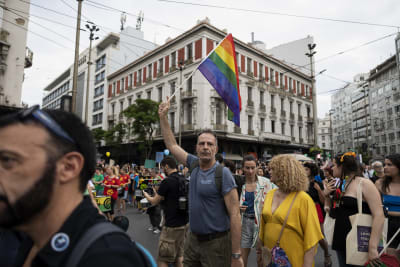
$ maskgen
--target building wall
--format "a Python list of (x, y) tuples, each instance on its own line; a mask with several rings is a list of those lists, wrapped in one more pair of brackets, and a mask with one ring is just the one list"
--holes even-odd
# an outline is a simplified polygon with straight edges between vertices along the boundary
[[(225, 138), (243, 141), (260, 142), (268, 142), (277, 141), (286, 144), (297, 144), (303, 147), (313, 143), (312, 122), (311, 82), (305, 75), (295, 71), (276, 60), (258, 52), (242, 42), (236, 41), (236, 50), (238, 57), (237, 62), (240, 69), (239, 85), (242, 102), (242, 111), (240, 115), (241, 128), (235, 127), (233, 123), (227, 120), (227, 107), (209, 83), (200, 72), (196, 71), (193, 76), (191, 84), (192, 90), (187, 82), (183, 83), (182, 98), (178, 93), (172, 102), (169, 116), (174, 115), (174, 125), (171, 125), (175, 133), (178, 134), (179, 124), (178, 118), (179, 104), (182, 99), (183, 113), (183, 134), (189, 134), (209, 127), (217, 132), (225, 133)], [(179, 51), (183, 51), (185, 64), (182, 73), (182, 80), (193, 72), (204, 57), (218, 42), (224, 34), (207, 24), (195, 27), (174, 40), (160, 47), (145, 57), (140, 59), (108, 77), (109, 126), (125, 120), (119, 113), (138, 98), (146, 98), (151, 91), (151, 99), (156, 101), (165, 100), (167, 95), (171, 95), (171, 84), (175, 83), (175, 88), (179, 87), (181, 72), (172, 68), (178, 64)], [(155, 63), (159, 64), (161, 58), (164, 63), (164, 72), (162, 76), (153, 77), (139, 84), (137, 79), (133, 86), (127, 90), (122, 90), (119, 86), (124, 78), (130, 75), (137, 77), (139, 72), (148, 74), (149, 64), (153, 68)], [(271, 69), (282, 74), (282, 83), (279, 78), (277, 83), (271, 81), (270, 75), (266, 78), (265, 66), (268, 68), (268, 75)], [(299, 82), (300, 89), (294, 92), (293, 81)], [(163, 87), (163, 97), (159, 99), (158, 88)], [(189, 44), (193, 54), (193, 59), (188, 58)], [(165, 71), (165, 60), (169, 60), (168, 71)], [(156, 138), (161, 138), (159, 128), (155, 134)], [(290, 112), (290, 102), (294, 103), (291, 116)], [(275, 131), (272, 130), (272, 121), (275, 121)], [(293, 125), (293, 137), (290, 131), (290, 125)], [(284, 123), (284, 134), (281, 129), (281, 123)], [(172, 59), (176, 52), (175, 64)], [(260, 62), (263, 70), (259, 72)], [(290, 76), (292, 84), (288, 86)], [(307, 125), (311, 130), (307, 134)], [(270, 101), (273, 95), (274, 104)], [(222, 115), (217, 120), (217, 114)], [(260, 123), (262, 118), (264, 127)], [(247, 63), (250, 58), (251, 64)], [(274, 81), (276, 77), (274, 72)]]
[[(25, 57), (27, 52), (26, 47), (27, 40), (28, 16), (30, 7), (29, 1), (0, 1), (2, 5), (13, 10), (17, 9), (23, 12), (10, 11), (2, 9), (0, 14), (2, 23), (1, 24), (1, 42), (0, 47), (2, 55), (6, 55), (5, 60), (1, 59), (0, 78), (0, 105), (21, 107), (22, 84), (24, 77)], [(16, 13), (20, 13), (20, 15), (14, 14)]]
[(333, 146), (331, 136), (332, 138), (331, 123), (331, 118), (329, 114), (326, 114), (324, 118), (320, 119), (319, 118), (318, 133), (318, 146), (322, 149), (326, 151), (331, 151)]

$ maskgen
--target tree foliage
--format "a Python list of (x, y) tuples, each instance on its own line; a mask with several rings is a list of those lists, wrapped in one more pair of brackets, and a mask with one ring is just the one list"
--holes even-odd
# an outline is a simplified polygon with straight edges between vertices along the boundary
[(93, 129), (92, 132), (93, 137), (96, 143), (100, 143), (103, 139), (104, 141), (104, 136), (106, 131), (105, 131), (101, 128), (95, 128), (97, 129)]
[(149, 99), (136, 99), (135, 103), (123, 111), (124, 116), (126, 116), (128, 120), (133, 119), (131, 126), (131, 133), (139, 143), (138, 148), (144, 151), (146, 158), (150, 158), (153, 141), (153, 133), (159, 121), (158, 110), (159, 103)]
[(106, 145), (111, 145), (109, 146), (117, 145), (122, 143), (124, 138), (126, 135), (126, 125), (123, 123), (118, 123), (112, 127), (107, 131), (105, 131), (104, 136), (104, 138)]

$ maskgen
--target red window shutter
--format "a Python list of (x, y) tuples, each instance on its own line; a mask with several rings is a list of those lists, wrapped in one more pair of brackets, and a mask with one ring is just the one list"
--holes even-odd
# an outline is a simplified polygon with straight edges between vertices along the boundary
[(157, 62), (154, 62), (153, 65), (153, 77), (156, 78), (157, 76)]
[(276, 70), (275, 74), (276, 86), (279, 86), (279, 74)]
[(138, 86), (137, 85), (137, 72), (134, 72), (134, 87)]
[(117, 94), (120, 94), (120, 82), (122, 81), (118, 80), (117, 83)]
[(213, 40), (211, 40), (207, 38), (207, 47), (206, 45), (207, 54), (208, 54), (212, 51), (214, 47), (214, 43)]
[(245, 56), (243, 55), (241, 55), (241, 72), (246, 72), (245, 69)]
[(285, 90), (288, 90), (288, 80), (286, 74), (285, 77)]
[(202, 39), (200, 39), (196, 41), (195, 44), (195, 60), (200, 59), (202, 56)]
[(269, 79), (268, 67), (265, 67), (265, 78), (268, 83)]
[(257, 77), (258, 75), (258, 69), (257, 71), (258, 64), (255, 60), (253, 64), (254, 68), (254, 77)]
[(184, 60), (184, 48), (182, 48), (178, 50), (178, 65), (182, 62), (183, 64)]
[(145, 66), (143, 69), (143, 83), (147, 82), (146, 81), (146, 78), (147, 74), (146, 76), (147, 69)]
[(165, 69), (164, 67), (165, 73), (167, 73), (169, 72), (169, 55), (165, 57)]
[(108, 91), (108, 97), (111, 98), (112, 94), (112, 84), (109, 84)]
[(129, 80), (129, 76), (126, 76), (125, 81), (125, 89), (127, 92), (128, 88), (129, 82), (128, 84)]
[(293, 80), (293, 93), (296, 94), (296, 80)]
[(304, 85), (305, 84), (301, 83), (301, 95), (304, 96), (305, 94)]

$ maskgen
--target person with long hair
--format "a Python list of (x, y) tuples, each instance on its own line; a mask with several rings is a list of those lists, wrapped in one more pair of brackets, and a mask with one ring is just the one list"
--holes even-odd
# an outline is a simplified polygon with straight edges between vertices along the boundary
[(120, 181), (118, 175), (118, 169), (115, 166), (106, 168), (106, 175), (103, 182), (104, 191), (103, 195), (108, 196), (111, 198), (111, 209), (109, 212), (105, 212), (106, 215), (109, 220), (112, 221), (114, 217), (114, 212), (115, 202), (117, 201), (118, 195), (118, 189), (120, 186)]
[[(323, 224), (324, 220), (324, 214), (322, 209), (325, 202), (325, 198), (323, 192), (324, 187), (322, 183), (316, 180), (315, 178), (318, 174), (318, 167), (315, 163), (309, 162), (305, 162), (304, 166), (306, 174), (309, 180), (309, 187), (307, 192), (313, 200), (315, 204), (322, 233), (324, 234)], [(331, 267), (332, 265), (331, 255), (330, 255), (327, 241), (323, 238), (318, 242), (324, 251), (324, 258), (325, 256), (324, 265), (326, 267)]]
[[(390, 240), (395, 233), (400, 227), (400, 154), (394, 154), (386, 157), (385, 162), (384, 170), (385, 176), (377, 180), (375, 184), (382, 196), (384, 206), (388, 214), (388, 227), (387, 240)], [(395, 249), (397, 249), (400, 243), (400, 235), (398, 235), (390, 245), (387, 251), (390, 254), (399, 256), (399, 251)]]
[[(292, 267), (309, 267), (313, 266), (318, 243), (323, 237), (321, 230), (315, 205), (310, 196), (305, 192), (309, 186), (309, 181), (302, 165), (293, 156), (287, 155), (278, 155), (273, 158), (269, 164), (270, 169), (271, 181), (279, 187), (268, 192), (266, 196), (260, 221), (259, 244), (270, 250), (276, 245), (281, 230), (287, 214), (289, 214), (279, 245), (285, 252), (290, 262)], [(258, 254), (262, 248), (258, 246)]]
[(333, 180), (329, 182), (324, 191), (325, 196), (330, 202), (330, 213), (331, 217), (336, 218), (333, 236), (332, 249), (336, 251), (340, 267), (351, 266), (346, 264), (346, 238), (352, 227), (349, 217), (354, 214), (358, 213), (357, 200), (357, 188), (362, 181), (362, 212), (366, 214), (371, 214), (373, 219), (370, 239), (368, 249), (368, 260), (374, 264), (378, 262), (378, 251), (377, 249), (381, 235), (384, 222), (384, 216), (379, 193), (374, 184), (368, 179), (364, 178), (360, 170), (358, 161), (354, 152), (348, 152), (336, 156), (333, 161), (333, 176), (340, 178), (340, 183), (336, 186), (337, 181)]
[[(260, 224), (260, 216), (266, 194), (272, 189), (276, 187), (270, 180), (258, 174), (258, 167), (255, 159), (252, 155), (248, 155), (243, 158), (243, 169), (245, 177), (245, 182), (242, 186), (240, 198), (240, 207), (242, 218), (241, 245), (241, 253), (243, 258), (244, 266), (247, 266), (248, 257), (252, 247), (255, 248), (257, 243)], [(260, 261), (258, 261), (258, 267), (262, 266)]]

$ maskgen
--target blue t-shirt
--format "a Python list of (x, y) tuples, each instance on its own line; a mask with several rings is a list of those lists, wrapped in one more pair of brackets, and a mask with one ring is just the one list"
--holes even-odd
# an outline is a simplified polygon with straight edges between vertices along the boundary
[(249, 192), (245, 191), (245, 199), (247, 206), (245, 213), (249, 215), (253, 215), (255, 214), (254, 207), (254, 198), (255, 200), (254, 192)]
[[(223, 196), (230, 192), (233, 189), (237, 187), (234, 179), (228, 168), (224, 167), (223, 170), (222, 187), (221, 192), (218, 192), (215, 182), (215, 173), (216, 167), (219, 163), (217, 162), (214, 166), (207, 170), (201, 170), (200, 167), (194, 169), (191, 173), (189, 187), (189, 217), (190, 229), (193, 233), (200, 234), (207, 234), (226, 231), (230, 229), (230, 219), (226, 209)], [(191, 154), (188, 154), (187, 161), (187, 166), (190, 166), (192, 162), (198, 159), (197, 157)]]

